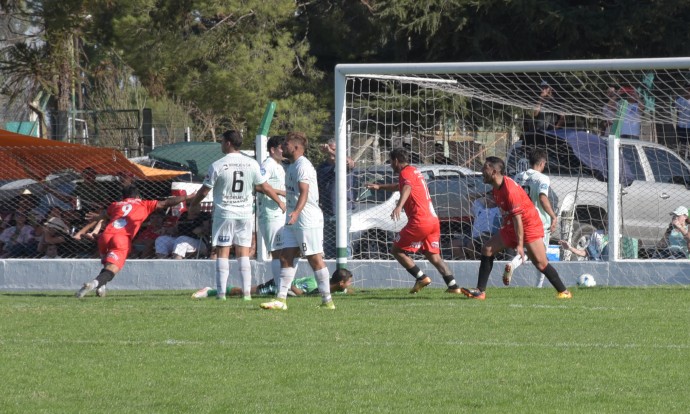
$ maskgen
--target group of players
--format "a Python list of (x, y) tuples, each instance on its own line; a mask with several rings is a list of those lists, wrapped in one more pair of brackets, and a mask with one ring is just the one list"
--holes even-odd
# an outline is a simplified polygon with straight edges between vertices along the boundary
[[(260, 167), (256, 160), (239, 153), (243, 138), (238, 131), (225, 131), (220, 149), (226, 155), (211, 165), (199, 191), (193, 194), (169, 198), (164, 201), (142, 200), (135, 185), (124, 188), (122, 200), (111, 204), (102, 214), (90, 217), (94, 221), (108, 222), (98, 241), (104, 267), (94, 280), (85, 283), (75, 295), (80, 299), (93, 290), (99, 296), (105, 296), (105, 286), (123, 267), (133, 238), (148, 215), (155, 210), (170, 207), (184, 201), (189, 202), (189, 208), (197, 208), (209, 192), (213, 192), (213, 216), (212, 245), (216, 250), (215, 269), (216, 289), (204, 288), (194, 294), (196, 298), (214, 296), (221, 301), (231, 294), (241, 295), (245, 300), (251, 300), (252, 293), (275, 293), (275, 299), (259, 304), (262, 309), (287, 311), (287, 296), (318, 291), (322, 300), (320, 309), (335, 309), (331, 291), (345, 291), (352, 281), (352, 274), (344, 269), (337, 270), (331, 279), (323, 258), (323, 215), (318, 203), (319, 198), (316, 171), (304, 154), (309, 143), (304, 133), (292, 132), (283, 137), (272, 137), (267, 144), (269, 156)], [(410, 293), (417, 293), (431, 283), (431, 278), (418, 267), (409, 255), (420, 251), (439, 272), (447, 285), (447, 292), (485, 300), (485, 291), (496, 253), (508, 248), (515, 248), (522, 263), (527, 256), (556, 289), (558, 298), (572, 297), (547, 259), (544, 241), (544, 226), (535, 205), (523, 188), (504, 174), (505, 164), (497, 157), (488, 157), (482, 168), (484, 182), (492, 185), (494, 201), (503, 214), (503, 226), (482, 248), (477, 288), (462, 288), (458, 286), (449, 268), (440, 255), (440, 226), (423, 175), (409, 163), (410, 155), (405, 149), (397, 148), (390, 151), (390, 165), (398, 176), (398, 182), (390, 184), (369, 184), (369, 188), (400, 192), (400, 198), (391, 215), (391, 219), (399, 221), (403, 208), (409, 220), (393, 242), (392, 252), (395, 258), (416, 280)], [(271, 254), (272, 284), (253, 287), (249, 255), (254, 229), (253, 195), (256, 190), (260, 232)], [(300, 257), (305, 257), (315, 275), (309, 287), (295, 287), (296, 264)], [(242, 288), (228, 288), (230, 250), (234, 246), (242, 282)], [(514, 269), (509, 266), (504, 273), (504, 283), (508, 286)], [(286, 171), (282, 165), (283, 158), (290, 162)], [(539, 188), (534, 193), (539, 197)]]

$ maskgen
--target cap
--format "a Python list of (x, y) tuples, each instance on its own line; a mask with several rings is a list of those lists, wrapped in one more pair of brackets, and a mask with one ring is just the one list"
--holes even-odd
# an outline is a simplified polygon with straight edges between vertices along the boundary
[(541, 87), (548, 87), (549, 85), (549, 84), (546, 80), (542, 80), (540, 84)]
[(680, 206), (674, 210), (671, 214), (677, 216), (683, 215), (688, 216), (688, 208), (684, 206)]
[(56, 229), (61, 231), (65, 233), (69, 233), (69, 229), (62, 219), (61, 219), (57, 217), (50, 217), (44, 224), (44, 226)]

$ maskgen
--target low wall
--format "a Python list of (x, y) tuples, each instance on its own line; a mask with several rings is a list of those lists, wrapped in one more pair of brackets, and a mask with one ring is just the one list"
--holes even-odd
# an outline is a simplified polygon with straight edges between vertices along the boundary
[[(575, 284), (578, 276), (583, 273), (592, 273), (600, 286), (623, 286), (690, 285), (690, 261), (646, 260), (611, 263), (605, 262), (553, 262), (554, 266), (559, 272), (566, 285), (571, 286)], [(101, 266), (98, 260), (79, 260), (67, 259), (33, 260), (7, 259), (0, 261), (0, 290), (76, 290), (86, 281), (91, 280), (99, 273)], [(131, 290), (195, 290), (201, 287), (215, 285), (214, 260), (131, 260), (109, 285), (112, 289)], [(354, 286), (361, 288), (406, 288), (411, 286), (413, 278), (394, 261), (351, 261), (348, 266), (355, 276)], [(450, 261), (449, 264), (460, 286), (475, 286), (480, 262), (464, 261)], [(534, 286), (538, 277), (537, 271), (530, 263), (517, 269), (514, 275), (512, 284), (516, 286)], [(270, 279), (270, 263), (252, 262), (254, 283), (260, 283)], [(419, 266), (431, 276), (435, 287), (444, 287), (443, 280), (428, 262), (420, 261)], [(501, 286), (501, 273), (505, 262), (495, 262), (489, 285)], [(229, 284), (240, 285), (237, 265), (232, 261)], [(301, 260), (296, 277), (312, 275), (305, 260)], [(335, 268), (335, 261), (325, 261), (332, 272)]]

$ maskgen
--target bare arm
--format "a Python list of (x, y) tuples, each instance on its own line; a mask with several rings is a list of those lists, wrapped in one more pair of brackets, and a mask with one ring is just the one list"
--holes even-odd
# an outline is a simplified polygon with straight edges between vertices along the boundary
[(378, 190), (382, 190), (392, 192), (398, 191), (398, 183), (383, 184), (379, 184), (373, 183), (371, 184), (367, 184), (367, 188), (369, 189)]
[[(197, 191), (192, 199), (189, 203), (189, 207), (191, 208), (200, 205), (201, 202), (206, 196), (210, 191), (210, 188), (202, 185)], [(171, 206), (176, 204), (182, 201), (182, 200), (175, 203), (171, 204)], [(185, 196), (181, 196), (179, 197), (183, 197)], [(166, 200), (167, 201), (171, 199)]]
[(290, 214), (290, 218), (287, 224), (291, 225), (295, 223), (298, 219), (299, 215), (306, 204), (308, 197), (309, 188), (309, 184), (305, 182), (299, 182), (299, 192), (300, 192), (296, 206), (294, 211)]
[(557, 216), (553, 210), (553, 209), (548, 198), (545, 194), (539, 194), (539, 200), (543, 208), (547, 214), (551, 217), (551, 221), (550, 232), (554, 233), (557, 223)]
[(404, 185), (401, 191), (401, 194), (396, 206), (391, 215), (391, 218), (396, 221), (400, 219), (400, 215), (402, 211), (403, 206), (411, 194), (412, 188), (410, 185)]
[(578, 256), (583, 257), (587, 257), (587, 253), (585, 250), (576, 248), (575, 247), (570, 245), (566, 240), (559, 240), (559, 243), (563, 249), (567, 250)]
[[(280, 198), (277, 192), (271, 185), (265, 182), (256, 186), (257, 189), (261, 187), (261, 192), (265, 194), (275, 202), (276, 202), (283, 212), (287, 210), (284, 202)], [(306, 203), (306, 196), (305, 198), (305, 205)], [(300, 183), (300, 189), (302, 184)], [(308, 184), (307, 189), (308, 191)], [(301, 193), (300, 196), (301, 199)]]
[[(277, 189), (273, 188), (273, 189), (277, 195), (285, 197), (286, 195), (286, 191), (284, 190)], [(261, 185), (257, 185), (256, 187), (255, 185), (255, 191), (260, 192), (265, 194)]]

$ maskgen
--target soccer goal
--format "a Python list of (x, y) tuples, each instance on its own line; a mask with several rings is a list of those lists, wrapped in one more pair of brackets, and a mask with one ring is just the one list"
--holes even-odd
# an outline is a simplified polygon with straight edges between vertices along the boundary
[[(478, 259), (475, 241), (495, 231), (496, 223), (475, 221), (482, 194), (489, 190), (477, 174), (487, 156), (497, 156), (505, 160), (508, 177), (529, 168), (529, 154), (538, 147), (549, 154), (545, 174), (551, 178), (551, 202), (558, 217), (557, 228), (551, 235), (549, 254), (554, 261), (594, 261), (602, 258), (610, 263), (624, 263), (630, 260), (656, 260), (648, 267), (680, 265), (672, 258), (687, 258), (687, 243), (682, 242), (683, 229), (672, 228), (672, 213), (690, 205), (690, 173), (688, 139), (690, 131), (690, 58), (457, 63), (419, 64), (346, 64), (335, 67), (335, 107), (337, 149), (336, 157), (338, 203), (336, 207), (338, 265), (354, 269), (373, 265), (391, 267), (390, 243), (406, 221), (393, 222), (389, 217), (398, 195), (366, 189), (367, 182), (389, 182), (395, 178), (387, 163), (389, 150), (403, 146), (411, 152), (411, 162), (423, 171), (441, 223), (441, 252), (447, 261)], [(669, 271), (662, 283), (689, 282), (688, 277)], [(355, 169), (346, 170), (346, 157), (358, 155)], [(559, 248), (558, 240), (566, 240), (572, 249)], [(665, 277), (657, 270), (649, 272), (650, 277)], [(402, 280), (410, 281), (402, 271)]]

